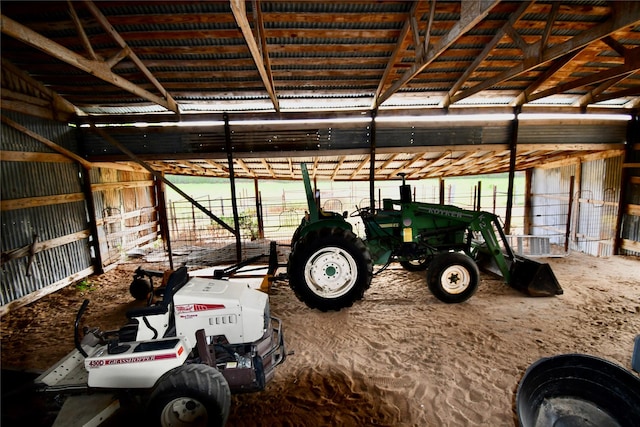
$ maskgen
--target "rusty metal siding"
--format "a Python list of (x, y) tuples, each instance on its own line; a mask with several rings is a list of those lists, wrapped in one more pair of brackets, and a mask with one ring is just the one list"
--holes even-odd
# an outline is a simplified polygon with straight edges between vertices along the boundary
[[(580, 165), (580, 182), (576, 182), (573, 197), (573, 204), (570, 222), (569, 248), (595, 256), (609, 256), (613, 254), (613, 247), (617, 214), (620, 200), (620, 181), (623, 158), (621, 156), (585, 162)], [(571, 176), (577, 176), (577, 164), (550, 169), (537, 169), (533, 171), (532, 186), (532, 211), (533, 235), (550, 236), (551, 244), (563, 244), (565, 240), (568, 216), (569, 189)]]
[(601, 123), (597, 124), (572, 124), (568, 123), (552, 124), (546, 123), (542, 124), (538, 124), (534, 122), (520, 121), (518, 132), (518, 144), (545, 144), (549, 143), (554, 144), (595, 144), (624, 143), (626, 140), (626, 130), (627, 126), (626, 122), (620, 121), (616, 121), (605, 124)]
[(623, 158), (617, 157), (593, 161), (582, 164), (581, 181), (581, 188), (577, 198), (579, 203), (579, 216), (577, 220), (575, 249), (596, 256), (609, 256), (613, 254), (613, 248), (620, 193), (620, 178)]
[[(87, 237), (39, 251), (33, 257), (25, 256), (4, 262), (0, 271), (0, 305), (2, 306), (90, 268), (92, 264)], [(87, 213), (84, 200), (49, 205), (15, 209), (9, 208), (1, 212), (1, 247), (3, 255), (11, 251), (30, 246), (36, 234), (39, 243), (87, 231)], [(2, 200), (29, 199), (35, 197), (57, 196), (82, 193), (78, 167), (75, 163), (1, 161), (0, 166), (0, 185)], [(76, 150), (75, 129), (63, 124), (6, 112), (6, 116), (35, 132), (70, 150)], [(8, 151), (33, 152), (52, 152), (49, 148), (2, 123), (0, 149)]]
[(539, 236), (548, 236), (551, 244), (564, 245), (568, 218), (569, 196), (571, 177), (576, 175), (576, 165), (569, 165), (558, 168), (548, 169), (534, 169), (532, 177), (532, 201), (532, 229), (531, 234)]

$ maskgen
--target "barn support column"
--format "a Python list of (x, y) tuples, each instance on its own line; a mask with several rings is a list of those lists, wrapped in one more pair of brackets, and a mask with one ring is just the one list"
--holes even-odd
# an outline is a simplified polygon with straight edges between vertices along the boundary
[(229, 117), (227, 113), (223, 114), (225, 134), (225, 141), (227, 154), (227, 158), (229, 170), (229, 176), (231, 189), (232, 205), (236, 242), (236, 259), (238, 263), (242, 261), (242, 253), (240, 229), (238, 210), (237, 204), (236, 191), (234, 170), (232, 150), (231, 132), (229, 122)]
[(254, 177), (254, 186), (256, 206), (256, 214), (258, 225), (258, 238), (264, 239), (264, 227), (263, 218), (262, 205), (261, 194), (259, 190), (259, 186), (258, 179)]
[(168, 216), (166, 210), (166, 203), (164, 187), (164, 174), (160, 173), (160, 178), (154, 175), (154, 186), (156, 197), (158, 216), (158, 220), (160, 224), (160, 234), (162, 239), (165, 244), (169, 259), (169, 266), (172, 271), (174, 267), (172, 255), (171, 241), (168, 222)]
[(85, 165), (80, 165), (80, 177), (86, 204), (89, 222), (89, 230), (90, 234), (89, 239), (90, 240), (89, 244), (93, 252), (92, 257), (92, 261), (94, 269), (94, 274), (100, 274), (104, 273), (102, 255), (100, 251), (100, 246), (98, 238), (98, 230), (95, 212), (95, 207), (91, 185), (90, 171)]
[(627, 131), (627, 135), (625, 147), (625, 156), (623, 166), (621, 172), (621, 183), (617, 218), (616, 219), (613, 249), (613, 254), (618, 255), (622, 254), (622, 250), (624, 239), (622, 232), (622, 225), (625, 214), (628, 208), (629, 203), (627, 195), (631, 184), (632, 175), (629, 167), (624, 167), (633, 163), (634, 150), (636, 145), (640, 145), (640, 118), (636, 112), (632, 117), (628, 124)]
[(504, 230), (507, 235), (511, 233), (511, 223), (514, 193), (514, 184), (516, 161), (519, 120), (519, 114), (522, 108), (518, 106), (519, 107), (514, 108), (514, 121), (513, 119), (509, 144), (510, 148), (510, 156), (508, 180), (508, 185), (506, 209), (506, 214)]
[(525, 191), (524, 210), (523, 233), (525, 235), (529, 235), (533, 233), (532, 226), (532, 180), (533, 170), (529, 168), (525, 172)]
[(371, 212), (375, 212), (375, 172), (376, 150), (376, 123), (375, 119), (377, 114), (377, 109), (373, 109), (371, 113), (371, 133), (370, 148), (370, 168), (369, 172), (370, 194), (370, 208)]

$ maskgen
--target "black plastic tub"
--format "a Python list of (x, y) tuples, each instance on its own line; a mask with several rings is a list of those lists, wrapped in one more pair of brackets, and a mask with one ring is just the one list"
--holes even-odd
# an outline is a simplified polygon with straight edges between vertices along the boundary
[(592, 427), (640, 427), (640, 379), (634, 374), (611, 362), (592, 356), (580, 354), (566, 354), (541, 359), (530, 366), (519, 383), (516, 398), (516, 408), (520, 427)]

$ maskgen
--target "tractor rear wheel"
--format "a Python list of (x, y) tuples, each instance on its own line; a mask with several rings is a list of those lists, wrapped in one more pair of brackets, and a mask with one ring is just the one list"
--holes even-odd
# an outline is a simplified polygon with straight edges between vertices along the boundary
[(447, 252), (436, 255), (430, 265), (427, 271), (427, 282), (430, 290), (436, 298), (446, 303), (459, 303), (465, 301), (471, 297), (477, 289), (479, 280), (479, 270), (474, 260), (465, 254), (452, 252)]
[(371, 257), (363, 241), (350, 230), (337, 227), (329, 227), (311, 231), (300, 238), (292, 249), (288, 264), (289, 283), (296, 296), (310, 308), (316, 308), (322, 311), (337, 310), (351, 306), (356, 301), (363, 298), (364, 293), (371, 285), (373, 267)]
[(148, 412), (152, 423), (163, 427), (170, 426), (224, 426), (229, 415), (231, 400), (230, 389), (226, 380), (218, 370), (210, 366), (201, 364), (190, 364), (177, 367), (167, 372), (159, 379), (151, 393), (148, 406)]

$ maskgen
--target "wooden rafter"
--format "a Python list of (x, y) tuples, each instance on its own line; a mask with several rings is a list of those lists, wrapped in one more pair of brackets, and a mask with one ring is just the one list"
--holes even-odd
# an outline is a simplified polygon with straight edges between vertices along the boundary
[(402, 77), (392, 84), (386, 91), (376, 98), (374, 108), (378, 107), (425, 69), (430, 64), (436, 59), (460, 37), (468, 32), (475, 25), (483, 19), (495, 5), (499, 3), (499, 0), (484, 1), (476, 0), (461, 1), (462, 10), (460, 20), (456, 22), (449, 32), (441, 38), (439, 42), (426, 56), (422, 62), (413, 65), (404, 73)]
[(173, 111), (169, 102), (162, 98), (134, 84), (111, 71), (109, 66), (104, 62), (96, 60), (88, 59), (41, 35), (1, 14), (1, 27), (3, 33), (16, 39), (70, 65), (71, 65), (100, 79), (140, 97), (162, 106), (168, 110)]
[(370, 160), (371, 156), (367, 154), (363, 160), (359, 162), (358, 166), (356, 168), (350, 176), (349, 179), (352, 179), (359, 174), (359, 173), (364, 167), (370, 163)]
[(532, 101), (546, 97), (554, 94), (563, 93), (573, 89), (602, 82), (611, 79), (623, 79), (639, 70), (640, 70), (640, 54), (635, 53), (636, 49), (640, 53), (640, 48), (635, 48), (625, 59), (625, 64), (614, 68), (570, 81), (556, 86), (552, 88), (535, 93), (529, 96), (527, 100)]
[[(541, 65), (587, 46), (594, 41), (599, 40), (621, 29), (634, 24), (640, 20), (640, 2), (629, 2), (628, 8), (622, 13), (615, 13), (606, 21), (564, 42), (552, 46), (541, 51), (541, 40), (530, 45), (523, 61), (517, 65), (491, 78), (486, 79), (470, 88), (459, 92), (452, 97), (452, 104), (484, 90), (534, 69)], [(616, 76), (610, 74), (607, 78), (602, 72), (603, 76), (597, 81), (601, 81)], [(544, 91), (544, 96), (548, 96), (553, 93)]]
[(473, 62), (467, 67), (463, 73), (453, 85), (441, 103), (440, 106), (447, 109), (451, 103), (452, 98), (460, 89), (478, 67), (485, 59), (508, 31), (508, 29), (513, 29), (513, 25), (515, 25), (533, 1), (528, 1), (526, 2), (522, 2), (516, 12), (514, 12), (503, 26), (492, 39), (484, 48), (480, 54), (476, 56)]
[(346, 158), (345, 156), (341, 156), (338, 163), (335, 167), (330, 179), (332, 180), (336, 179), (335, 178), (338, 174), (340, 170), (340, 169)]
[(246, 15), (245, 2), (242, 0), (230, 0), (231, 9), (238, 25), (243, 35), (264, 85), (276, 111), (280, 111), (279, 101), (278, 100), (273, 82), (270, 78), (270, 71), (268, 72), (260, 49), (255, 39), (249, 22)]
[(93, 2), (89, 0), (85, 0), (85, 4), (94, 17), (100, 24), (103, 28), (121, 48), (124, 56), (129, 58), (161, 94), (164, 98), (169, 107), (168, 109), (178, 114), (180, 113), (178, 105), (172, 97), (136, 54), (131, 49), (117, 31), (113, 27), (102, 13)]

